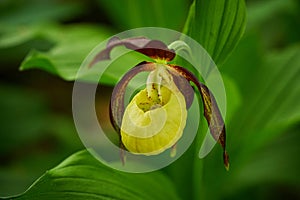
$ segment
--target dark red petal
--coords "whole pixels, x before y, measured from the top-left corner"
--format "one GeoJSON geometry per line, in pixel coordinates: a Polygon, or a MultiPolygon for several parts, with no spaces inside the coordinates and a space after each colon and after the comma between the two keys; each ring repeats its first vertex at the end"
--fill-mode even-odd
{"type": "Polygon", "coordinates": [[[89,67],[91,67],[96,63],[103,60],[107,60],[110,59],[110,53],[112,49],[118,46],[124,45],[127,48],[141,53],[150,57],[154,59],[160,59],[168,61],[171,61],[175,56],[176,55],[174,50],[172,50],[168,49],[167,45],[165,44],[161,41],[157,40],[153,40],[143,37],[139,37],[123,39],[122,40],[117,37],[114,37],[109,40],[105,49],[98,53],[89,65],[89,67]]]}
{"type": "Polygon", "coordinates": [[[173,79],[177,87],[183,95],[185,98],[186,104],[186,108],[189,109],[193,101],[194,97],[194,90],[187,79],[180,75],[177,71],[171,70],[170,71],[171,75],[172,73],[173,79]]]}
{"type": "Polygon", "coordinates": [[[214,139],[220,143],[223,149],[223,158],[225,167],[228,171],[229,165],[229,157],[226,151],[226,135],[225,124],[220,111],[218,107],[217,103],[213,95],[207,87],[199,81],[195,75],[186,69],[182,67],[178,66],[170,65],[171,68],[175,70],[184,77],[188,80],[191,81],[196,84],[197,87],[201,95],[203,103],[204,109],[204,115],[208,123],[210,130],[211,133],[214,139]]]}
{"type": "Polygon", "coordinates": [[[120,129],[120,126],[122,122],[122,118],[124,113],[124,99],[126,88],[131,79],[139,73],[142,72],[147,71],[151,71],[155,69],[155,65],[154,63],[146,62],[142,62],[127,72],[116,85],[112,93],[110,104],[110,115],[111,121],[116,131],[119,133],[120,129]]]}
{"type": "Polygon", "coordinates": [[[124,98],[126,90],[126,88],[131,79],[139,73],[142,72],[147,71],[151,71],[155,69],[155,65],[152,63],[146,62],[142,62],[127,72],[121,79],[114,88],[113,92],[112,93],[110,104],[110,119],[113,126],[115,130],[116,130],[120,137],[120,158],[123,165],[125,164],[125,151],[126,149],[121,139],[120,128],[121,125],[124,112],[124,98]]]}

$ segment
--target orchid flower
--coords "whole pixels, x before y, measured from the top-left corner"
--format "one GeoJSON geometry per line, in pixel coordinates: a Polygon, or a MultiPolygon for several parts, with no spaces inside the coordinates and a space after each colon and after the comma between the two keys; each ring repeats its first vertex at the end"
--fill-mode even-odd
{"type": "Polygon", "coordinates": [[[223,147],[223,159],[226,170],[229,170],[229,158],[226,149],[226,139],[225,124],[215,99],[213,95],[205,84],[201,83],[195,75],[184,67],[179,66],[169,63],[175,58],[176,54],[174,49],[170,48],[164,43],[158,40],[152,40],[144,37],[140,37],[121,39],[114,37],[107,42],[107,47],[96,55],[89,65],[90,68],[100,61],[110,59],[110,53],[114,47],[123,45],[127,48],[145,55],[153,59],[153,63],[145,61],[130,69],[115,86],[111,97],[110,106],[110,115],[113,126],[120,136],[120,147],[123,151],[121,158],[124,163],[124,149],[134,154],[151,155],[159,154],[172,147],[171,156],[174,156],[176,152],[176,144],[183,134],[187,119],[187,111],[190,107],[193,101],[195,89],[189,84],[193,82],[196,86],[201,96],[204,109],[204,115],[207,121],[212,137],[223,147]],[[141,72],[149,72],[145,87],[136,94],[125,108],[124,101],[124,97],[126,89],[131,79],[141,72]]]}

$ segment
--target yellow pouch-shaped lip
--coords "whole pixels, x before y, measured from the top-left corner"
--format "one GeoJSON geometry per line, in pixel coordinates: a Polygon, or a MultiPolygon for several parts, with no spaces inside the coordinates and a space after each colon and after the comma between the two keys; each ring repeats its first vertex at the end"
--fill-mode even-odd
{"type": "Polygon", "coordinates": [[[148,98],[146,89],[139,92],[132,100],[127,107],[124,113],[121,128],[121,135],[122,141],[127,150],[136,154],[153,155],[158,154],[171,147],[177,142],[182,135],[186,123],[187,113],[184,96],[179,91],[177,88],[172,89],[172,92],[168,89],[162,86],[161,91],[161,95],[162,101],[160,105],[150,105],[154,102],[148,98]]]}

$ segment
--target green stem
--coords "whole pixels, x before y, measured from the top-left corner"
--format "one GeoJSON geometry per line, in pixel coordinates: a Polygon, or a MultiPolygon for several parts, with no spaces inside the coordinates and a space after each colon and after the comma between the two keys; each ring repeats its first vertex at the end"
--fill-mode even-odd
{"type": "Polygon", "coordinates": [[[203,180],[204,166],[204,159],[200,159],[198,156],[200,148],[204,139],[205,135],[206,132],[208,127],[207,126],[204,116],[201,115],[200,117],[200,121],[199,128],[195,141],[195,150],[194,148],[195,153],[193,165],[193,199],[198,200],[206,199],[205,198],[205,184],[203,180]]]}

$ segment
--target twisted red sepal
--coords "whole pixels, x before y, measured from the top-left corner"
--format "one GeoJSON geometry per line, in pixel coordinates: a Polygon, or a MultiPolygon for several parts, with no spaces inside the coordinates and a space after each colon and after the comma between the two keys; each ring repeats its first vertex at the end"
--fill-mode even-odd
{"type": "Polygon", "coordinates": [[[155,67],[153,63],[142,62],[128,71],[121,79],[116,85],[113,90],[111,98],[109,112],[110,110],[110,119],[113,126],[116,131],[119,135],[119,139],[120,143],[119,145],[121,150],[120,151],[120,157],[123,164],[124,166],[125,162],[125,149],[126,149],[122,141],[120,132],[120,128],[125,108],[124,105],[124,98],[126,90],[126,88],[132,78],[138,74],[138,73],[146,71],[151,71],[155,69],[155,67]]]}
{"type": "Polygon", "coordinates": [[[126,88],[131,79],[139,73],[142,72],[147,71],[151,71],[155,69],[155,64],[153,63],[146,62],[142,62],[131,69],[122,77],[120,81],[116,84],[112,93],[110,104],[110,115],[111,121],[115,129],[119,134],[120,130],[120,125],[121,125],[124,112],[124,98],[126,90],[126,88]]]}
{"type": "Polygon", "coordinates": [[[102,51],[98,53],[89,65],[89,67],[91,67],[96,63],[103,60],[107,60],[110,59],[110,53],[112,49],[118,46],[124,45],[127,48],[141,53],[151,58],[155,59],[159,59],[169,61],[173,60],[175,56],[176,55],[174,50],[172,50],[168,49],[167,45],[162,42],[158,40],[153,40],[143,37],[139,37],[123,39],[119,39],[118,37],[112,37],[108,42],[106,48],[102,51]]]}
{"type": "Polygon", "coordinates": [[[195,83],[201,95],[202,101],[203,101],[204,111],[204,115],[208,123],[210,130],[211,134],[215,140],[219,142],[221,145],[223,149],[223,159],[226,170],[229,170],[229,157],[226,151],[226,133],[224,121],[221,114],[216,101],[213,95],[207,87],[199,81],[195,75],[186,69],[182,67],[173,65],[169,65],[174,71],[178,73],[182,76],[186,78],[186,79],[195,83]]]}
{"type": "Polygon", "coordinates": [[[194,96],[194,90],[187,79],[186,78],[182,76],[177,73],[174,73],[173,69],[168,71],[172,74],[173,80],[177,87],[183,95],[185,99],[186,105],[186,107],[188,110],[193,102],[194,96]]]}

